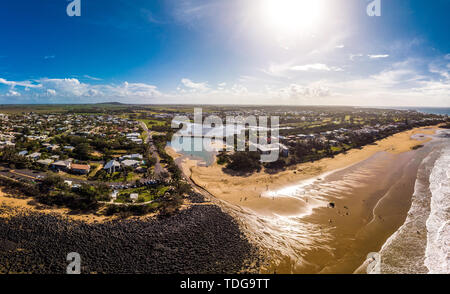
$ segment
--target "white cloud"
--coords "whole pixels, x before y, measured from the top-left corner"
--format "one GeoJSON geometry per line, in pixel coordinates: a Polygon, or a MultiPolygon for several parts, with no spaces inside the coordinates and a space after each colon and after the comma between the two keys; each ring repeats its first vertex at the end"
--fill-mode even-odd
{"type": "Polygon", "coordinates": [[[358,57],[361,57],[365,55],[361,54],[350,54],[349,57],[350,60],[353,61],[358,57]]]}
{"type": "Polygon", "coordinates": [[[325,64],[319,63],[314,63],[316,64],[310,64],[293,66],[289,69],[291,70],[296,71],[342,71],[342,69],[338,67],[330,67],[325,64]]]}
{"type": "Polygon", "coordinates": [[[83,77],[88,79],[98,81],[102,80],[103,79],[99,78],[87,75],[84,75],[83,77]]]}
{"type": "Polygon", "coordinates": [[[319,72],[323,71],[328,72],[339,72],[344,70],[339,67],[331,66],[321,63],[306,64],[302,65],[297,65],[291,62],[286,63],[271,63],[267,69],[264,69],[261,71],[271,76],[280,77],[291,77],[296,72],[319,72]]]}
{"type": "Polygon", "coordinates": [[[11,97],[18,97],[22,95],[18,92],[13,90],[9,90],[6,95],[6,96],[11,97]]]}
{"type": "MultiPolygon", "coordinates": [[[[105,91],[105,94],[122,97],[142,97],[153,98],[161,95],[156,86],[143,83],[131,83],[125,82],[118,86],[106,86],[109,91],[105,91]]],[[[92,89],[95,90],[97,89],[92,89]]]]}
{"type": "Polygon", "coordinates": [[[325,97],[330,96],[330,90],[326,87],[319,83],[314,85],[305,86],[297,84],[292,84],[287,87],[276,90],[279,96],[283,97],[287,97],[293,99],[310,98],[325,97]]]}
{"type": "Polygon", "coordinates": [[[0,79],[0,84],[3,84],[8,85],[12,87],[19,86],[30,88],[39,88],[43,86],[39,84],[34,84],[30,81],[9,81],[5,79],[1,78],[0,79]]]}
{"type": "Polygon", "coordinates": [[[370,55],[366,55],[371,59],[377,59],[386,58],[390,56],[387,54],[382,54],[374,55],[368,54],[370,55]]]}
{"type": "Polygon", "coordinates": [[[204,82],[202,83],[196,83],[191,80],[187,78],[183,78],[182,80],[181,78],[181,83],[187,88],[191,89],[193,91],[204,91],[202,92],[209,90],[208,84],[204,82]]]}
{"type": "Polygon", "coordinates": [[[47,89],[47,91],[46,91],[48,96],[56,96],[56,91],[53,89],[47,89]]]}
{"type": "Polygon", "coordinates": [[[27,93],[26,97],[33,97],[37,99],[40,97],[49,97],[64,98],[64,101],[71,100],[75,102],[82,102],[83,99],[90,102],[95,102],[96,100],[115,99],[139,102],[148,102],[148,99],[152,99],[163,95],[158,90],[156,86],[143,83],[131,83],[125,82],[119,85],[111,84],[99,84],[93,85],[88,83],[84,83],[75,78],[66,78],[62,79],[52,78],[42,78],[32,82],[28,81],[20,82],[10,81],[0,78],[0,84],[8,85],[12,89],[4,96],[18,96],[21,94],[14,90],[14,87],[19,86],[25,87],[27,93]]]}
{"type": "Polygon", "coordinates": [[[450,63],[442,66],[439,66],[434,64],[430,64],[429,66],[429,70],[431,73],[435,73],[438,74],[446,80],[450,80],[450,63]]]}

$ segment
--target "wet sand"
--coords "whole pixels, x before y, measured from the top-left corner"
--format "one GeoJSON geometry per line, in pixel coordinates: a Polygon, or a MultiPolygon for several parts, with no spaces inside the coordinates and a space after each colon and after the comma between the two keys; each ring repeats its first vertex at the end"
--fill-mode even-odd
{"type": "MultiPolygon", "coordinates": [[[[187,158],[179,158],[184,172],[198,185],[235,208],[235,217],[239,218],[249,233],[254,235],[253,240],[266,250],[270,264],[263,268],[261,272],[294,273],[353,273],[364,261],[368,253],[379,251],[385,240],[401,226],[405,219],[411,202],[418,166],[429,150],[426,143],[431,139],[421,135],[433,134],[437,127],[415,129],[395,135],[358,150],[354,150],[331,159],[324,159],[317,162],[297,165],[294,170],[285,171],[275,175],[270,175],[263,172],[247,177],[232,176],[222,173],[221,166],[201,167],[197,166],[197,161],[187,158]],[[426,144],[423,148],[411,150],[412,146],[426,144]]],[[[175,155],[172,149],[170,154],[175,155]]]]}

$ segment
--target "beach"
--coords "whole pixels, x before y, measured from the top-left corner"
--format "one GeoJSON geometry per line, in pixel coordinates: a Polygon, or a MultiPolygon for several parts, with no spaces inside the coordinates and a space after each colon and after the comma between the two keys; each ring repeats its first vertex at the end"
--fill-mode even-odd
{"type": "Polygon", "coordinates": [[[369,252],[378,252],[389,237],[394,234],[405,221],[410,208],[418,170],[423,160],[433,148],[432,136],[438,127],[422,127],[396,134],[360,149],[351,150],[344,154],[310,163],[301,164],[274,175],[261,172],[245,177],[227,175],[222,170],[222,166],[215,164],[211,166],[198,166],[198,161],[193,158],[181,156],[168,148],[169,154],[176,157],[183,171],[195,184],[209,192],[229,208],[229,212],[237,218],[252,240],[265,250],[270,264],[260,269],[262,272],[293,273],[343,273],[364,272],[364,268],[357,270],[364,261],[369,252]],[[425,145],[417,150],[411,149],[418,145],[425,145]]]}
{"type": "MultiPolygon", "coordinates": [[[[302,207],[298,205],[291,206],[292,200],[286,199],[274,199],[260,196],[265,192],[282,188],[303,180],[309,179],[322,174],[344,168],[362,161],[379,152],[384,151],[393,154],[397,154],[408,151],[414,146],[422,144],[430,140],[429,138],[410,139],[414,134],[432,134],[437,128],[425,127],[402,132],[377,142],[373,145],[366,146],[361,149],[353,149],[344,154],[340,154],[332,158],[327,158],[311,163],[300,164],[276,174],[268,174],[262,171],[248,176],[231,176],[222,171],[223,166],[217,164],[207,167],[195,158],[185,157],[181,160],[181,167],[184,173],[198,185],[207,190],[215,196],[228,202],[252,209],[260,213],[275,213],[285,215],[301,213],[302,207]]],[[[181,155],[176,153],[172,148],[166,147],[168,154],[175,158],[180,158],[181,155]]]]}

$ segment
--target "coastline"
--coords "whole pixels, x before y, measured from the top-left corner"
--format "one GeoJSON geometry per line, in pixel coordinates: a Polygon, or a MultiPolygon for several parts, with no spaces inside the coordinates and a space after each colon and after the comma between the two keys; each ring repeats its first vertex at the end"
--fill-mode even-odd
{"type": "Polygon", "coordinates": [[[273,176],[262,172],[246,177],[231,176],[223,173],[220,166],[216,164],[210,167],[198,166],[198,161],[176,153],[170,147],[165,149],[170,155],[174,156],[185,174],[197,185],[235,209],[232,214],[242,223],[243,227],[256,243],[266,251],[270,264],[260,270],[265,273],[352,273],[363,263],[368,252],[378,251],[384,243],[404,222],[410,205],[418,167],[427,152],[427,144],[432,138],[425,136],[434,134],[438,127],[422,127],[396,134],[360,149],[310,163],[301,164],[273,176]],[[415,145],[426,145],[423,149],[411,150],[415,145]],[[327,207],[332,201],[334,208],[327,207]]]}
{"type": "Polygon", "coordinates": [[[412,147],[423,144],[432,139],[425,137],[417,139],[411,139],[410,137],[417,134],[432,135],[438,127],[422,127],[395,134],[389,137],[376,142],[372,145],[365,146],[361,149],[353,149],[344,154],[340,154],[332,158],[326,158],[310,163],[302,163],[275,174],[268,174],[263,171],[247,176],[231,176],[222,171],[223,166],[219,165],[215,162],[212,166],[198,166],[201,161],[189,157],[183,156],[170,147],[166,147],[166,152],[179,162],[180,167],[186,176],[191,178],[194,183],[203,188],[215,196],[230,203],[251,209],[259,213],[266,214],[276,213],[283,215],[289,215],[303,213],[303,208],[299,207],[297,201],[290,199],[283,199],[281,204],[279,199],[274,199],[270,197],[260,197],[269,191],[277,190],[327,173],[346,168],[369,158],[375,154],[383,151],[394,154],[410,151],[412,147]]]}
{"type": "Polygon", "coordinates": [[[192,204],[169,217],[145,217],[124,219],[100,217],[89,215],[72,215],[69,210],[58,208],[48,208],[40,209],[33,204],[28,203],[31,199],[5,194],[0,188],[0,274],[13,273],[58,274],[65,273],[67,262],[65,256],[76,249],[83,259],[82,273],[121,274],[125,273],[166,274],[220,274],[253,273],[258,272],[260,259],[257,248],[246,239],[235,220],[216,205],[201,203],[192,204]]]}

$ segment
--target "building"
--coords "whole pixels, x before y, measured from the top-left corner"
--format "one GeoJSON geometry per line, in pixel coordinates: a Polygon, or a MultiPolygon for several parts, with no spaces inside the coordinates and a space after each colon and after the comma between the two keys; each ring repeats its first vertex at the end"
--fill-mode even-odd
{"type": "Polygon", "coordinates": [[[71,162],[69,161],[58,161],[51,164],[51,168],[57,171],[66,171],[70,170],[71,166],[71,162]]]}
{"type": "Polygon", "coordinates": [[[110,195],[111,199],[115,200],[116,198],[117,200],[118,193],[117,189],[116,191],[115,189],[110,195]]]}
{"type": "Polygon", "coordinates": [[[21,151],[17,154],[20,156],[26,156],[28,153],[28,151],[24,150],[25,151],[21,151]]]}
{"type": "Polygon", "coordinates": [[[130,195],[130,199],[133,201],[134,201],[138,200],[139,194],[135,193],[131,193],[130,195]]]}
{"type": "Polygon", "coordinates": [[[65,151],[66,150],[67,150],[72,152],[75,148],[76,147],[70,146],[65,146],[63,147],[65,151]]]}
{"type": "Polygon", "coordinates": [[[74,173],[85,175],[89,173],[90,171],[90,167],[89,165],[77,164],[72,164],[71,167],[71,171],[74,173]]]}
{"type": "Polygon", "coordinates": [[[113,173],[120,170],[121,168],[121,166],[119,162],[115,160],[111,160],[105,165],[103,169],[107,171],[109,173],[113,173]]]}
{"type": "Polygon", "coordinates": [[[274,144],[254,144],[256,147],[259,153],[267,155],[273,153],[279,153],[281,156],[286,157],[289,155],[289,148],[284,145],[280,143],[276,143],[274,144]]]}
{"type": "Polygon", "coordinates": [[[33,160],[38,160],[40,158],[41,154],[41,153],[36,152],[34,153],[33,153],[27,156],[27,158],[29,158],[33,160]]]}
{"type": "Polygon", "coordinates": [[[45,166],[50,166],[51,163],[52,165],[53,161],[54,160],[48,159],[44,159],[42,160],[37,160],[37,163],[42,165],[45,166]]]}
{"type": "Polygon", "coordinates": [[[132,154],[130,155],[125,155],[121,157],[120,158],[121,162],[122,161],[126,159],[141,160],[143,159],[143,156],[140,154],[132,154]]]}
{"type": "Polygon", "coordinates": [[[135,168],[139,166],[140,162],[135,160],[131,160],[127,159],[127,160],[122,161],[122,165],[125,167],[131,167],[135,168]]]}
{"type": "Polygon", "coordinates": [[[138,144],[142,144],[143,142],[143,140],[138,138],[133,138],[130,140],[134,143],[138,144]]]}

